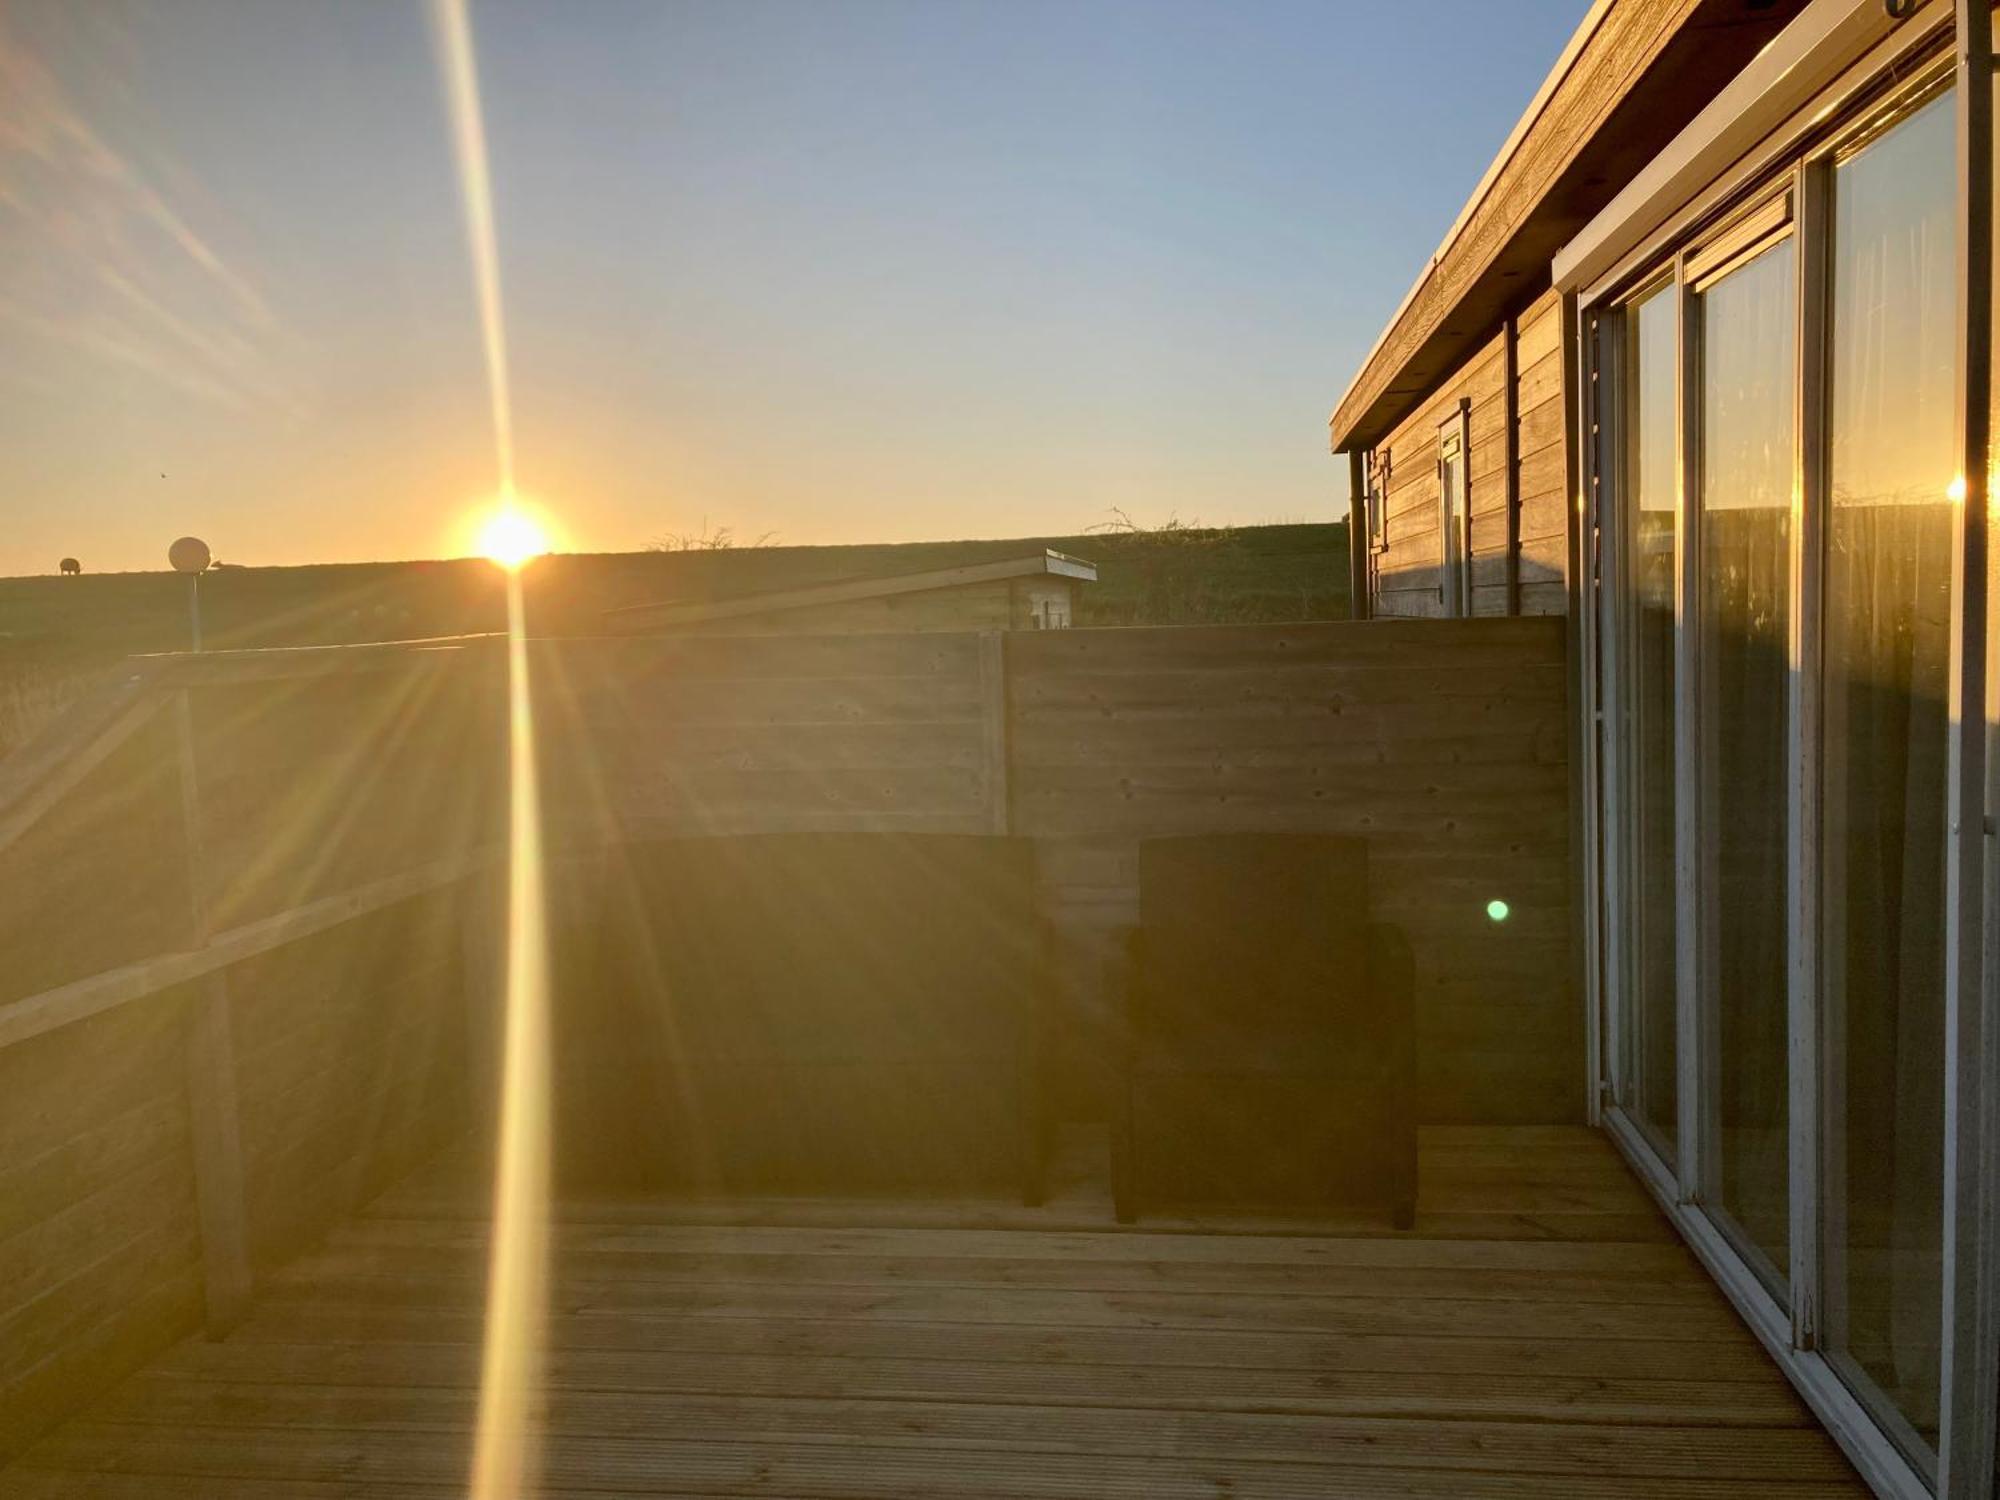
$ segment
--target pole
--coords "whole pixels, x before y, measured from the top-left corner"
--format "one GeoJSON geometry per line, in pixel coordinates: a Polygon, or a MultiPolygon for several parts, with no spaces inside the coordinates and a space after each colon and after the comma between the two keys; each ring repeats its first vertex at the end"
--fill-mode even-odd
{"type": "Polygon", "coordinates": [[[202,651],[202,635],[199,599],[199,573],[189,573],[189,603],[191,634],[191,651],[198,652],[202,651]]]}

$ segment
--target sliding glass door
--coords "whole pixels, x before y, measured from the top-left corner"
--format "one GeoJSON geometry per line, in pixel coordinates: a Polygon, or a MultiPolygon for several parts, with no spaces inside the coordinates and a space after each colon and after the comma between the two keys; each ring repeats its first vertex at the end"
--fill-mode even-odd
{"type": "Polygon", "coordinates": [[[1947,1074],[1954,722],[1950,687],[1962,610],[1956,591],[1959,307],[1957,125],[1949,73],[1936,65],[1846,127],[1815,137],[1761,193],[1669,240],[1590,316],[1598,521],[1607,540],[1602,564],[1607,1076],[1612,1127],[1767,1339],[1814,1374],[1852,1423],[1874,1429],[1912,1475],[1936,1478],[1946,1389],[1947,1074]]]}

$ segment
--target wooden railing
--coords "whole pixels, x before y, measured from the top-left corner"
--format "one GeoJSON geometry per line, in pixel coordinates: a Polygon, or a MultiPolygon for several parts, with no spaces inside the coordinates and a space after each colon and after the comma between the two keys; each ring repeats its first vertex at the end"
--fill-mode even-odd
{"type": "Polygon", "coordinates": [[[459,670],[498,663],[497,637],[479,636],[381,645],[238,651],[133,658],[117,681],[75,705],[43,736],[0,764],[0,853],[12,846],[133,736],[163,712],[174,714],[189,920],[185,945],[0,1004],[0,1048],[7,1048],[188,984],[199,982],[186,1048],[189,1142],[199,1219],[207,1327],[218,1335],[240,1320],[248,1304],[252,1279],[244,1203],[243,1158],[236,1094],[236,1062],[230,1027],[229,971],[238,964],[476,875],[500,858],[501,846],[487,840],[425,864],[219,931],[211,925],[215,873],[209,866],[190,694],[204,687],[361,673],[459,670]]]}

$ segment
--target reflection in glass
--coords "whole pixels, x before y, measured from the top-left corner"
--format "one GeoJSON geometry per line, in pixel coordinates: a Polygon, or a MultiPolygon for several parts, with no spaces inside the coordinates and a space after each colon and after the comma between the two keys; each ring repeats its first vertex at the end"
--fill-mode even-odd
{"type": "Polygon", "coordinates": [[[1940,1342],[1947,711],[1951,592],[1955,299],[1954,120],[1948,97],[1933,101],[1834,169],[1830,429],[1823,677],[1822,983],[1835,1072],[1830,1081],[1829,1329],[1831,1345],[1851,1358],[1929,1444],[1936,1444],[1940,1342]]]}
{"type": "Polygon", "coordinates": [[[1627,407],[1626,480],[1627,611],[1628,763],[1632,780],[1629,932],[1632,936],[1626,1106],[1654,1131],[1671,1156],[1676,1124],[1675,790],[1674,783],[1676,452],[1676,290],[1669,284],[1632,305],[1626,316],[1627,407]]]}
{"type": "Polygon", "coordinates": [[[1706,1102],[1714,1140],[1714,1198],[1768,1263],[1757,1268],[1774,1285],[1782,1283],[1788,1248],[1787,1051],[1787,696],[1791,599],[1789,562],[1794,469],[1795,247],[1790,236],[1767,248],[1701,292],[1700,512],[1701,874],[1705,943],[1702,993],[1716,1038],[1715,1097],[1706,1102]]]}

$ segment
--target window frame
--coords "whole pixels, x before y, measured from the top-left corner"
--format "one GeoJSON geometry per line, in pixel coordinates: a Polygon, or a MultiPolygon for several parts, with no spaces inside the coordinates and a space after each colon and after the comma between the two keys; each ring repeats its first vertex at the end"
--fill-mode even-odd
{"type": "Polygon", "coordinates": [[[1439,482],[1439,599],[1447,618],[1470,618],[1473,612],[1470,469],[1470,401],[1462,396],[1437,427],[1437,471],[1439,482]],[[1458,507],[1454,515],[1451,464],[1456,463],[1458,507]]]}
{"type": "MultiPolygon", "coordinates": [[[[1658,295],[1672,295],[1677,327],[1685,296],[1672,259],[1654,265],[1609,306],[1593,310],[1587,326],[1591,360],[1584,386],[1598,392],[1599,410],[1592,428],[1604,483],[1598,483],[1601,575],[1611,580],[1597,597],[1600,650],[1612,668],[1601,674],[1608,703],[1604,716],[1609,740],[1602,752],[1608,844],[1602,866],[1610,918],[1604,924],[1607,972],[1636,997],[1636,955],[1631,951],[1634,929],[1625,918],[1636,899],[1637,806],[1632,790],[1639,784],[1629,695],[1635,675],[1636,633],[1631,609],[1634,586],[1629,514],[1622,501],[1629,483],[1631,450],[1628,422],[1637,384],[1627,351],[1636,307],[1658,295]],[[1606,491],[1617,503],[1602,503],[1606,491]]],[[[1634,1008],[1611,1004],[1605,1010],[1606,1105],[1619,1111],[1646,1144],[1646,1174],[1678,1192],[1677,1145],[1671,1146],[1644,1115],[1629,1108],[1639,1086],[1634,1008]]],[[[1677,460],[1674,505],[1676,737],[1679,723],[1682,494],[1677,460]]],[[[1682,449],[1679,336],[1675,341],[1674,445],[1677,458],[1682,449]]],[[[1671,749],[1678,797],[1679,748],[1671,749]]],[[[1681,955],[1676,954],[1676,985],[1682,970],[1681,955]]],[[[1682,1138],[1677,1114],[1676,1143],[1682,1138]]],[[[1676,883],[1679,870],[1676,828],[1676,883]]]]}
{"type": "Polygon", "coordinates": [[[1379,448],[1370,451],[1368,458],[1366,496],[1369,531],[1369,551],[1378,554],[1389,550],[1388,521],[1388,508],[1392,461],[1391,449],[1379,448]]]}

